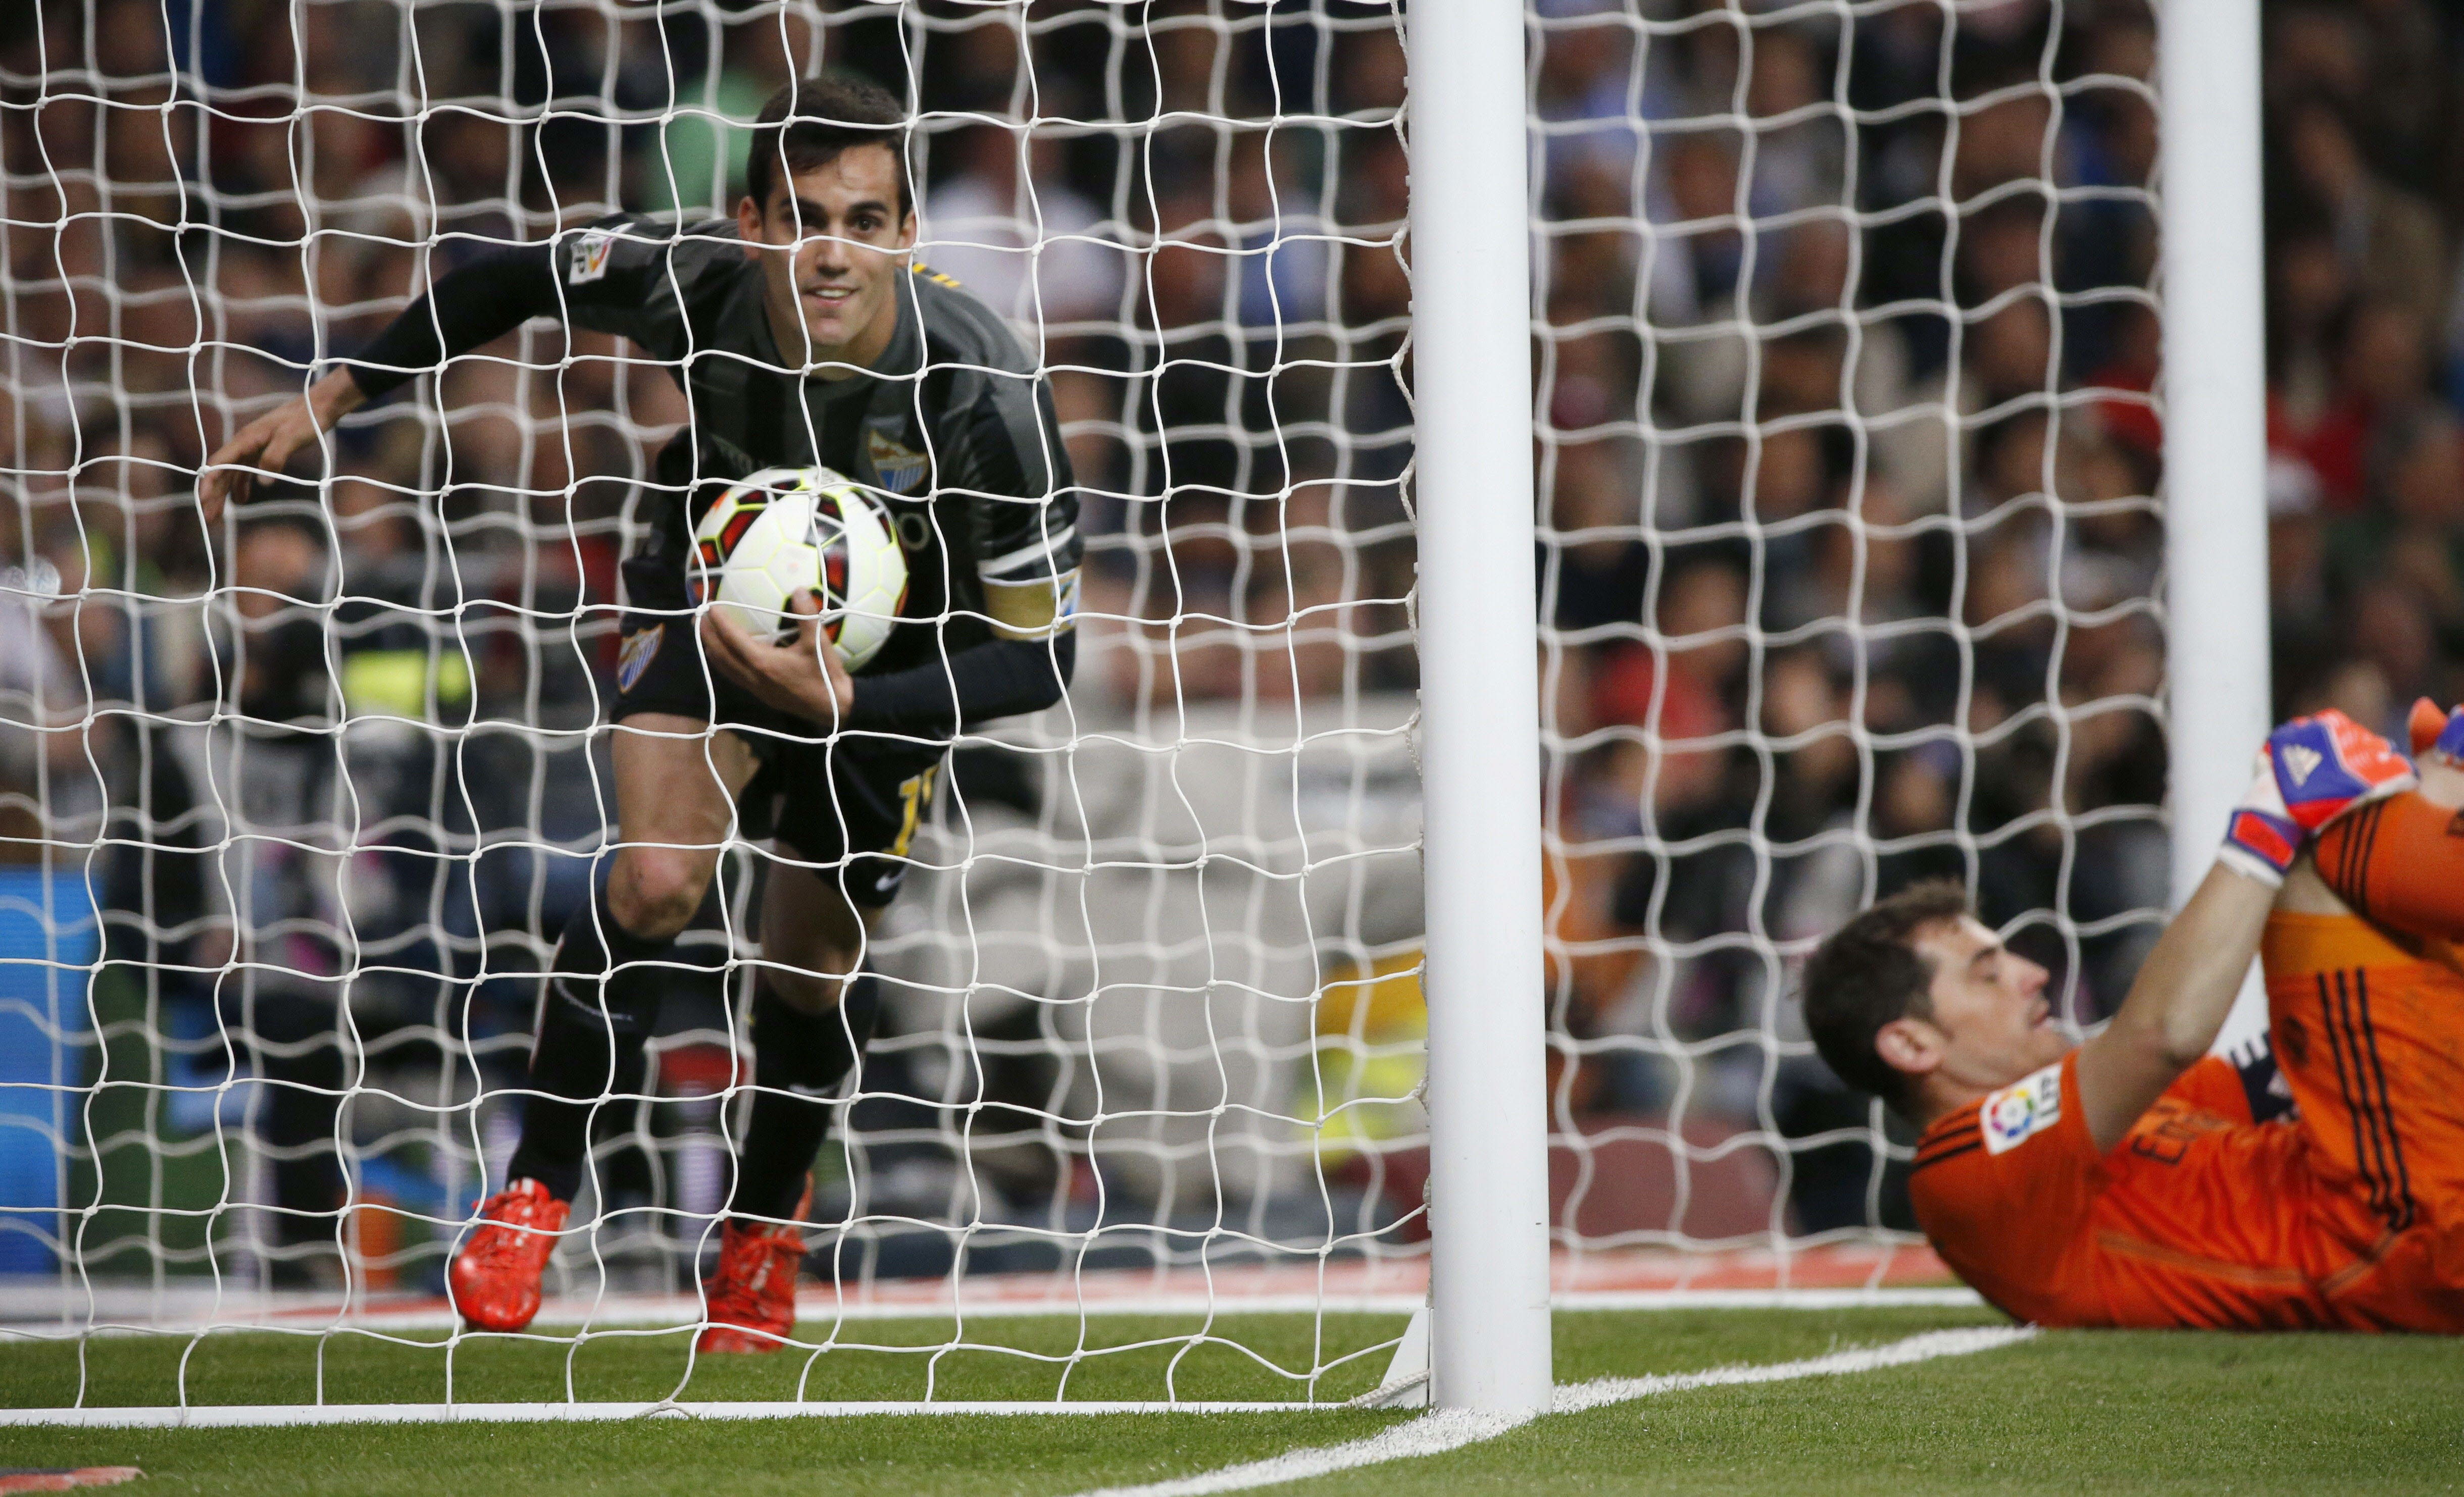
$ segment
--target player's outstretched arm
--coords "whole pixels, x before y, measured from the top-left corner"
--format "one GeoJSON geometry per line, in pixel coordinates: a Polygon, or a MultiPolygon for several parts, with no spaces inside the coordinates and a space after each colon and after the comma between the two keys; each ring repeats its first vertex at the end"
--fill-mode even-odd
{"type": "Polygon", "coordinates": [[[2274,732],[2260,753],[2253,784],[2232,817],[2215,865],[2144,962],[2125,1000],[2104,1030],[2081,1046],[2076,1065],[2079,1090],[2089,1133],[2100,1152],[2116,1147],[2142,1114],[2213,1044],[2248,973],[2286,873],[2316,829],[2348,814],[2361,815],[2413,781],[2412,768],[2383,740],[2337,713],[2294,720],[2274,732]]]}
{"type": "Polygon", "coordinates": [[[447,275],[391,322],[352,362],[321,378],[301,397],[245,426],[209,457],[197,490],[205,523],[214,524],[226,504],[245,496],[262,474],[278,475],[295,456],[355,407],[385,395],[421,372],[490,341],[535,317],[563,317],[568,309],[559,291],[552,247],[543,243],[504,247],[447,275]]]}
{"type": "Polygon", "coordinates": [[[317,381],[304,395],[246,425],[211,454],[196,491],[205,524],[211,527],[219,518],[226,504],[253,487],[260,475],[279,475],[296,454],[336,425],[340,419],[368,399],[349,369],[340,369],[317,381]]]}

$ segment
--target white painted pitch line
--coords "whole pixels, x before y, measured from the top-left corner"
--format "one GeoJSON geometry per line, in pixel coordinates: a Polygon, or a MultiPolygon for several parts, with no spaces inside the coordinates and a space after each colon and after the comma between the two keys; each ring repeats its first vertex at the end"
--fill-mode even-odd
{"type": "MultiPolygon", "coordinates": [[[[1326,1447],[1299,1449],[1272,1458],[1156,1484],[1090,1490],[1078,1497],[1198,1497],[1284,1484],[1390,1462],[1441,1454],[1492,1439],[1523,1424],[1535,1416],[1441,1410],[1361,1440],[1326,1447]]],[[[1602,1379],[1556,1389],[1552,1412],[1571,1413],[1687,1389],[1755,1384],[1863,1372],[1983,1352],[2022,1341],[2035,1334],[2033,1327],[1961,1329],[1925,1332],[1880,1348],[1861,1348],[1787,1363],[1724,1368],[1701,1373],[1602,1379]]]]}
{"type": "Polygon", "coordinates": [[[1851,1308],[1982,1308],[1985,1302],[1972,1288],[1947,1285],[1942,1287],[1742,1289],[1694,1288],[1626,1290],[1604,1289],[1563,1292],[1551,1295],[1551,1309],[1562,1310],[1830,1310],[1851,1308]]]}
{"type": "Polygon", "coordinates": [[[1881,1347],[1857,1348],[1791,1363],[1732,1367],[1693,1374],[1660,1375],[1627,1378],[1604,1378],[1557,1389],[1551,1411],[1571,1413],[1691,1388],[1748,1385],[1867,1372],[1992,1350],[2030,1339],[2037,1333],[2034,1326],[1960,1328],[1920,1333],[1881,1347]]]}
{"type": "MultiPolygon", "coordinates": [[[[1097,1317],[1114,1315],[1309,1313],[1410,1313],[1426,1304],[1425,1294],[1227,1296],[1162,1295],[1140,1299],[1071,1301],[1040,1300],[838,1304],[807,1295],[798,1307],[803,1320],[854,1322],[927,1318],[1097,1317]]],[[[1551,1306],[1560,1310],[1829,1310],[1844,1308],[1977,1308],[1984,1304],[1972,1289],[1954,1287],[1842,1288],[1573,1290],[1553,1294],[1551,1306]]],[[[264,1331],[287,1333],[314,1333],[343,1329],[398,1332],[453,1329],[459,1317],[447,1309],[392,1310],[369,1307],[317,1314],[297,1311],[272,1317],[243,1310],[243,1318],[143,1321],[135,1317],[91,1324],[67,1317],[0,1319],[0,1338],[32,1340],[264,1331]]],[[[537,1328],[566,1327],[603,1330],[699,1325],[699,1301],[623,1298],[597,1309],[552,1302],[532,1323],[537,1328]]]]}
{"type": "Polygon", "coordinates": [[[1093,1489],[1078,1497],[1193,1497],[1284,1484],[1385,1463],[1441,1454],[1495,1438],[1530,1420],[1529,1414],[1493,1414],[1463,1410],[1439,1410],[1359,1441],[1331,1446],[1292,1450],[1283,1455],[1194,1476],[1136,1486],[1093,1489]]]}
{"type": "Polygon", "coordinates": [[[1151,1401],[865,1401],[612,1402],[523,1402],[430,1404],[219,1405],[0,1409],[0,1426],[56,1426],[131,1428],[281,1427],[355,1424],[482,1422],[592,1422],[644,1419],[772,1420],[891,1415],[1121,1415],[1322,1412],[1336,1405],[1283,1402],[1193,1401],[1169,1404],[1151,1401]]]}
{"type": "MultiPolygon", "coordinates": [[[[650,1417],[753,1420],[903,1415],[999,1415],[1318,1413],[1339,1405],[1288,1402],[1021,1401],[1008,1402],[866,1400],[826,1402],[583,1402],[166,1406],[0,1409],[0,1427],[285,1427],[379,1423],[603,1421],[650,1417]]],[[[1566,1412],[1692,1387],[1750,1383],[1868,1370],[1992,1348],[2034,1333],[2026,1330],[1985,1328],[1928,1332],[1882,1348],[1855,1350],[1800,1362],[1578,1384],[1556,1390],[1555,1409],[1566,1412]]],[[[1317,1475],[1315,1464],[1343,1452],[1373,1452],[1323,1469],[1333,1470],[1434,1453],[1494,1437],[1523,1420],[1443,1410],[1351,1444],[1295,1451],[1257,1466],[1302,1461],[1317,1475]]],[[[1223,1491],[1297,1477],[1274,1476],[1229,1486],[1162,1486],[1122,1489],[1154,1497],[1169,1493],[1223,1491]]],[[[1211,1481],[1250,1468],[1243,1465],[1190,1481],[1211,1481]]]]}

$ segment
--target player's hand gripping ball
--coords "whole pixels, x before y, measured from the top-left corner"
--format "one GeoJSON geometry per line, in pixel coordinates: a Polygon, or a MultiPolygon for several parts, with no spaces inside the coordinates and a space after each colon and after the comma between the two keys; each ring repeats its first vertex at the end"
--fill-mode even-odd
{"type": "Polygon", "coordinates": [[[2260,750],[2252,785],[2231,817],[2223,854],[2240,871],[2267,882],[2279,883],[2311,835],[2359,804],[2409,787],[2416,781],[2412,766],[2382,737],[2336,710],[2292,720],[2275,730],[2260,750]]]}
{"type": "Polygon", "coordinates": [[[909,574],[894,529],[875,499],[833,470],[776,468],[760,472],[732,485],[712,501],[695,525],[690,583],[694,600],[729,608],[757,637],[781,643],[791,640],[803,621],[793,609],[794,600],[809,594],[817,605],[822,634],[836,647],[848,671],[861,671],[878,652],[902,614],[909,574]]]}

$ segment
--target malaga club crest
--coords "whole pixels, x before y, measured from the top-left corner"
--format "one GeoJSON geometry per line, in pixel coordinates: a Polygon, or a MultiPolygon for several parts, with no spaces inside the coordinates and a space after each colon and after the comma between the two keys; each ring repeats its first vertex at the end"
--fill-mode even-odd
{"type": "Polygon", "coordinates": [[[867,437],[868,457],[882,487],[902,495],[913,492],[923,481],[927,465],[924,455],[899,443],[878,429],[868,429],[867,437]]]}
{"type": "Polygon", "coordinates": [[[621,643],[616,676],[619,693],[630,691],[656,655],[662,643],[665,625],[661,623],[627,635],[621,643]]]}

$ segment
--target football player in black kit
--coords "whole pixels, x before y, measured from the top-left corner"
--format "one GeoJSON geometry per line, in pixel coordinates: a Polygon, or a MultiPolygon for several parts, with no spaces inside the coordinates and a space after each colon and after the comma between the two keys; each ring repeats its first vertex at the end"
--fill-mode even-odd
{"type": "Polygon", "coordinates": [[[546,986],[508,1187],[486,1202],[450,1267],[449,1290],[467,1324],[491,1331],[521,1330],[538,1310],[542,1267],[583,1176],[591,1112],[650,1034],[675,939],[702,902],[744,796],[776,796],[776,848],[759,917],[763,953],[752,1008],[757,1089],[698,1347],[708,1352],[776,1351],[792,1329],[806,1183],[834,1095],[870,1031],[872,1016],[840,1009],[869,925],[899,889],[907,846],[955,733],[1058,702],[1071,677],[1079,544],[1072,480],[1046,384],[1005,322],[949,280],[911,263],[916,231],[901,106],[876,85],[827,77],[782,88],[760,112],[736,219],[685,225],[620,214],[553,241],[496,250],[445,275],[356,358],[215,451],[199,493],[209,522],[253,473],[275,473],[347,411],[539,316],[626,337],[666,365],[690,401],[691,422],[663,451],[642,498],[650,537],[627,561],[612,748],[619,830],[590,903],[562,931],[546,986]],[[819,464],[870,487],[890,510],[911,574],[906,618],[863,674],[851,676],[810,623],[783,644],[755,637],[721,609],[697,615],[688,596],[688,538],[698,501],[757,470],[819,464]]]}

